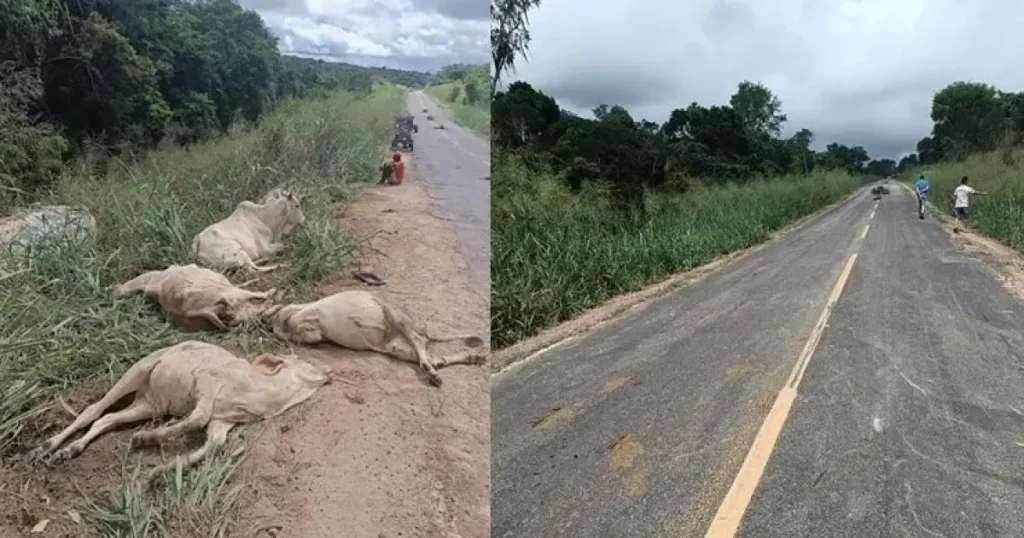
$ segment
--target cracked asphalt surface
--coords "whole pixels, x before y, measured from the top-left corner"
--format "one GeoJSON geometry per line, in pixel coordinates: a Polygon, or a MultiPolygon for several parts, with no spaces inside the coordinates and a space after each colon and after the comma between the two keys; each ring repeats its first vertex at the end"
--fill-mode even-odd
{"type": "Polygon", "coordinates": [[[737,533],[746,537],[843,536],[1024,536],[1024,519],[1016,514],[1024,499],[1024,373],[1024,308],[1000,286],[992,268],[958,251],[934,220],[917,221],[913,196],[894,187],[877,206],[864,191],[789,234],[693,284],[634,309],[586,335],[567,342],[493,377],[492,385],[492,537],[594,537],[703,536],[808,338],[844,265],[853,253],[859,255],[798,389],[797,398],[737,533]]]}
{"type": "Polygon", "coordinates": [[[455,123],[435,101],[422,91],[410,91],[407,96],[406,105],[408,112],[414,116],[419,129],[414,135],[416,165],[418,176],[424,181],[429,195],[440,210],[454,225],[465,257],[474,279],[489,291],[490,259],[490,148],[488,140],[455,123]],[[444,125],[444,129],[435,129],[439,125],[444,125]],[[434,120],[427,120],[428,115],[433,116],[434,120]]]}

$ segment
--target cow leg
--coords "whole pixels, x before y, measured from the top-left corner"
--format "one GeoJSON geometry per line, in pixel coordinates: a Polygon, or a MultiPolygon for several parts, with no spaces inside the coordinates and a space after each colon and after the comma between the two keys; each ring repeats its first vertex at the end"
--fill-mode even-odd
{"type": "Polygon", "coordinates": [[[208,424],[212,416],[212,409],[215,399],[210,397],[208,401],[202,400],[198,403],[191,413],[179,422],[173,424],[136,432],[132,437],[132,447],[157,443],[161,443],[171,438],[180,437],[189,432],[199,430],[208,424]]]}
{"type": "Polygon", "coordinates": [[[427,371],[431,383],[439,388],[443,384],[433,365],[426,346],[427,339],[416,332],[412,319],[402,310],[393,308],[385,302],[377,301],[388,326],[399,332],[401,338],[393,338],[388,347],[408,354],[410,347],[413,356],[420,367],[427,371]]]}
{"type": "Polygon", "coordinates": [[[272,288],[264,292],[255,292],[247,290],[241,289],[239,294],[243,300],[249,300],[253,299],[260,300],[264,300],[270,297],[276,292],[276,288],[272,288]]]}
{"type": "Polygon", "coordinates": [[[407,341],[402,335],[398,335],[386,344],[386,346],[382,349],[371,346],[371,350],[401,360],[418,364],[423,370],[427,372],[430,382],[436,386],[441,386],[441,379],[425,350],[423,355],[418,354],[414,346],[407,341]]]}
{"type": "Polygon", "coordinates": [[[264,266],[257,265],[253,259],[244,251],[240,249],[231,255],[231,261],[228,265],[232,267],[242,269],[249,272],[262,273],[271,271],[278,268],[279,264],[264,266]]]}
{"type": "MultiPolygon", "coordinates": [[[[205,458],[213,451],[219,448],[225,444],[227,440],[227,434],[235,424],[233,423],[220,420],[210,420],[206,428],[207,432],[207,439],[203,446],[185,457],[182,463],[182,467],[185,468],[193,465],[205,458]]],[[[149,477],[151,482],[160,475],[167,471],[176,467],[176,462],[172,461],[155,467],[150,473],[149,477]]]]}
{"type": "Polygon", "coordinates": [[[213,306],[199,311],[192,314],[195,317],[205,319],[220,329],[225,331],[229,330],[228,326],[222,321],[213,306]]]}
{"type": "Polygon", "coordinates": [[[467,364],[474,365],[483,364],[486,359],[486,355],[478,352],[469,351],[465,351],[453,355],[443,356],[435,360],[434,364],[437,368],[457,364],[467,364]]]}
{"type": "Polygon", "coordinates": [[[159,358],[151,355],[133,365],[105,395],[102,399],[83,410],[69,426],[59,433],[51,437],[30,453],[30,458],[35,459],[45,456],[64,444],[71,435],[97,421],[102,416],[103,412],[125,396],[134,392],[146,385],[150,373],[155,365],[159,362],[159,358]]]}
{"type": "Polygon", "coordinates": [[[128,424],[152,418],[155,413],[154,408],[145,400],[137,399],[132,405],[121,411],[103,416],[94,422],[88,432],[80,438],[52,455],[48,462],[50,464],[57,464],[75,457],[82,453],[87,445],[96,438],[119,425],[128,424]]]}

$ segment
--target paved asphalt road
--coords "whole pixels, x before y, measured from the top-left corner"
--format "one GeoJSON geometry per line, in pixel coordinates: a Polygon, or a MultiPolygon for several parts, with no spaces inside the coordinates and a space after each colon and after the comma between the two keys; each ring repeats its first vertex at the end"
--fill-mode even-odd
{"type": "Polygon", "coordinates": [[[934,220],[917,221],[913,196],[897,187],[877,205],[863,192],[789,235],[694,284],[631,311],[587,335],[546,352],[495,377],[492,383],[492,536],[496,538],[704,536],[761,428],[793,370],[852,254],[857,255],[817,347],[796,389],[796,399],[746,509],[737,534],[746,537],[1024,536],[1024,444],[1024,324],[1024,308],[1004,291],[987,265],[960,254],[934,220]]]}
{"type": "Polygon", "coordinates": [[[447,116],[440,106],[421,90],[408,93],[407,109],[415,118],[419,131],[413,135],[417,172],[426,185],[429,195],[446,217],[452,219],[471,272],[484,290],[489,290],[490,236],[490,148],[488,140],[457,124],[447,116]],[[434,116],[434,120],[427,120],[428,115],[434,116]],[[445,129],[434,129],[443,124],[445,129]]]}

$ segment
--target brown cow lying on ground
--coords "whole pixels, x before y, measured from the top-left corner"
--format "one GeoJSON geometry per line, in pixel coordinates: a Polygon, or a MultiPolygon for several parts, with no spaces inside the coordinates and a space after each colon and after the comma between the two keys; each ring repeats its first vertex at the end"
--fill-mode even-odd
{"type": "Polygon", "coordinates": [[[374,351],[402,360],[416,363],[427,372],[432,383],[439,387],[443,383],[435,368],[453,364],[482,364],[487,357],[483,352],[465,351],[455,355],[432,359],[427,350],[427,345],[432,342],[462,340],[465,345],[476,348],[483,345],[483,340],[477,336],[430,337],[407,313],[382,301],[369,292],[354,290],[337,293],[311,303],[273,306],[262,312],[264,320],[279,338],[305,344],[312,344],[328,341],[349,349],[374,351]]]}
{"type": "Polygon", "coordinates": [[[282,239],[306,221],[301,209],[299,199],[289,191],[279,188],[269,192],[260,204],[247,201],[240,202],[230,216],[207,227],[196,236],[192,244],[193,257],[203,265],[220,271],[240,269],[257,272],[264,272],[276,269],[279,265],[259,266],[255,263],[279,252],[283,247],[282,239]]]}
{"type": "Polygon", "coordinates": [[[253,303],[265,301],[274,294],[275,288],[264,292],[252,292],[233,285],[224,275],[212,270],[190,264],[185,266],[173,265],[164,270],[146,272],[127,282],[107,288],[118,295],[144,293],[149,299],[157,301],[168,316],[179,325],[185,325],[197,320],[204,320],[223,330],[227,330],[229,325],[251,317],[263,309],[253,303]]]}
{"type": "MultiPolygon", "coordinates": [[[[293,356],[262,355],[250,363],[215,345],[197,341],[188,341],[151,353],[132,366],[103,398],[82,411],[71,425],[43,443],[29,454],[32,460],[56,464],[77,456],[97,437],[118,426],[165,416],[185,417],[173,424],[136,432],[132,438],[132,446],[155,443],[205,428],[208,437],[204,445],[184,458],[184,466],[193,465],[224,444],[230,429],[236,424],[253,422],[277,415],[309,398],[319,388],[330,381],[329,370],[302,361],[293,356]],[[103,412],[124,397],[134,392],[134,402],[124,410],[101,416],[103,412]],[[88,433],[57,451],[74,433],[90,426],[88,433]]],[[[174,461],[153,468],[151,478],[175,466],[174,461]]]]}

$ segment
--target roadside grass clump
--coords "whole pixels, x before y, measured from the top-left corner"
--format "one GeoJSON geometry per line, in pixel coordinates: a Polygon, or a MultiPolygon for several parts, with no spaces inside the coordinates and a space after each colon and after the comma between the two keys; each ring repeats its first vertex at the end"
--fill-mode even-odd
{"type": "Polygon", "coordinates": [[[954,216],[954,199],[953,192],[964,175],[969,176],[969,185],[980,191],[988,192],[988,196],[971,196],[971,215],[967,224],[979,233],[997,240],[1016,250],[1024,252],[1024,160],[1024,150],[1005,149],[1000,151],[974,155],[961,162],[935,164],[904,175],[901,179],[909,183],[911,188],[922,172],[931,182],[928,200],[936,209],[949,216],[954,216]]]}
{"type": "Polygon", "coordinates": [[[498,159],[493,170],[492,203],[491,323],[492,349],[504,348],[557,323],[570,319],[614,296],[641,289],[672,274],[695,268],[723,255],[766,241],[772,232],[850,194],[863,183],[846,173],[821,173],[803,176],[756,180],[740,185],[694,186],[684,193],[650,192],[645,198],[643,211],[628,212],[617,207],[608,189],[587,184],[580,193],[573,193],[558,176],[533,172],[516,156],[498,159]]]}
{"type": "Polygon", "coordinates": [[[489,137],[490,131],[490,103],[485,93],[476,103],[471,104],[467,101],[463,84],[450,82],[429,87],[427,93],[452,112],[455,120],[460,124],[485,137],[489,137]]]}
{"type": "Polygon", "coordinates": [[[145,471],[138,466],[132,466],[122,458],[122,488],[94,499],[88,499],[83,518],[95,528],[101,536],[144,538],[169,536],[224,537],[237,528],[238,521],[229,516],[236,512],[244,498],[245,485],[229,483],[240,461],[242,439],[233,435],[218,457],[207,458],[187,472],[179,463],[157,486],[155,494],[150,494],[145,471]]]}
{"type": "MultiPolygon", "coordinates": [[[[380,85],[368,97],[339,93],[323,99],[284,102],[256,125],[239,125],[223,138],[185,148],[165,147],[130,164],[89,155],[66,166],[52,194],[43,202],[86,207],[98,221],[96,236],[55,236],[25,252],[0,251],[0,423],[0,460],[28,449],[25,441],[53,431],[39,418],[53,407],[54,395],[87,383],[109,387],[131,364],[152,351],[192,337],[220,343],[234,339],[247,350],[246,334],[187,334],[170,327],[141,297],[113,298],[105,288],[143,272],[191,262],[191,238],[208,225],[227,216],[241,200],[259,200],[269,189],[282,184],[301,196],[307,224],[288,239],[282,257],[289,267],[270,274],[270,278],[285,278],[285,290],[301,295],[349,260],[356,244],[335,225],[335,204],[348,200],[359,183],[374,179],[382,149],[390,139],[393,118],[402,105],[405,93],[395,86],[380,85]]],[[[144,529],[178,529],[176,521],[199,517],[188,506],[222,502],[209,496],[223,490],[203,481],[209,467],[184,472],[179,493],[179,510],[167,510],[173,500],[164,489],[146,501],[163,515],[151,526],[137,503],[108,503],[103,513],[94,501],[83,515],[101,530],[119,518],[129,521],[114,536],[157,536],[144,529]]],[[[221,453],[208,464],[227,468],[229,457],[221,453]]],[[[136,495],[128,481],[120,496],[136,495]]]]}

